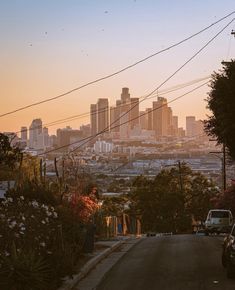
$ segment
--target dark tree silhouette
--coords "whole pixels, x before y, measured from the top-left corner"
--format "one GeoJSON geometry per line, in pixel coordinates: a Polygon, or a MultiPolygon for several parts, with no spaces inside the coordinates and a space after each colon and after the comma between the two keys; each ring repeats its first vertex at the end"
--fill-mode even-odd
{"type": "Polygon", "coordinates": [[[235,60],[231,60],[230,62],[223,62],[223,69],[216,73],[216,72],[212,75],[212,79],[210,84],[211,90],[207,99],[206,100],[208,103],[207,107],[209,108],[213,115],[207,118],[209,119],[204,121],[205,129],[209,136],[216,138],[219,144],[224,144],[228,148],[230,156],[235,160],[235,60]]]}
{"type": "Polygon", "coordinates": [[[137,177],[133,183],[133,191],[131,194],[131,198],[130,209],[137,214],[141,216],[143,231],[172,232],[178,233],[191,231],[192,222],[192,218],[198,221],[204,221],[208,212],[212,207],[211,199],[217,195],[218,191],[214,184],[204,176],[202,174],[193,172],[187,165],[183,163],[180,169],[178,167],[174,167],[169,170],[163,170],[156,176],[154,180],[149,180],[142,176],[137,177]]]}
{"type": "Polygon", "coordinates": [[[233,185],[229,187],[225,192],[221,193],[215,197],[213,201],[215,209],[216,208],[227,209],[231,210],[234,216],[235,216],[235,185],[233,185]]]}
{"type": "Polygon", "coordinates": [[[20,161],[22,156],[21,157],[21,152],[19,148],[11,146],[8,136],[4,135],[5,134],[0,133],[0,165],[5,165],[11,168],[14,168],[16,164],[16,163],[20,161]]]}

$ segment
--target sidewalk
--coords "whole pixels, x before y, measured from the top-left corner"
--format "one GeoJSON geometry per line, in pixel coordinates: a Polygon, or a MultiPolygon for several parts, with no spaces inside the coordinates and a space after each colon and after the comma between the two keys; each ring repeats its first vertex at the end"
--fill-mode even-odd
{"type": "Polygon", "coordinates": [[[88,290],[95,289],[95,286],[97,286],[105,274],[117,261],[123,255],[136,243],[141,239],[134,236],[120,236],[113,240],[101,241],[95,242],[95,249],[93,253],[86,255],[90,258],[81,269],[79,273],[73,276],[73,279],[66,280],[63,284],[58,290],[84,290],[88,290]]]}

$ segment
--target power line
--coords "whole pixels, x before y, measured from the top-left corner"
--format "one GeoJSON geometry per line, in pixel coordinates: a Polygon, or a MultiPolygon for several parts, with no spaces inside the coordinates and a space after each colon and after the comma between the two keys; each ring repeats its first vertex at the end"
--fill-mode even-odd
{"type": "MultiPolygon", "coordinates": [[[[61,119],[56,120],[48,123],[42,124],[42,126],[38,126],[31,128],[28,129],[29,131],[37,129],[43,127],[48,127],[57,125],[68,121],[73,121],[82,118],[87,117],[91,115],[95,115],[99,113],[107,111],[106,107],[105,109],[97,110],[96,110],[93,112],[86,112],[81,114],[73,115],[69,117],[61,119]]],[[[149,99],[155,98],[157,96],[161,96],[166,94],[171,93],[189,86],[193,85],[197,83],[205,80],[210,78],[210,76],[206,76],[201,78],[195,79],[186,83],[181,84],[173,86],[173,87],[157,92],[159,93],[148,98],[149,99]]],[[[20,133],[25,132],[28,130],[24,129],[22,130],[20,130],[13,133],[17,134],[20,133]]],[[[127,104],[123,104],[119,106],[121,108],[125,106],[127,106],[127,104]]],[[[145,96],[141,96],[140,99],[145,98],[145,96]]]]}
{"type": "MultiPolygon", "coordinates": [[[[153,94],[163,85],[169,80],[185,66],[193,59],[204,49],[230,25],[234,20],[234,18],[228,23],[214,36],[201,48],[191,57],[182,65],[172,74],[155,89],[142,100],[143,101],[145,100],[153,94]]],[[[67,147],[70,145],[76,144],[85,141],[84,143],[78,146],[69,153],[71,153],[78,149],[82,146],[89,142],[93,139],[97,137],[98,135],[102,134],[110,129],[109,126],[102,131],[90,136],[75,142],[47,151],[43,153],[39,154],[39,156],[67,147]]],[[[112,129],[113,129],[120,126],[130,122],[135,119],[139,118],[140,116],[136,117],[138,118],[133,118],[130,120],[121,124],[119,124],[111,128],[112,129]]],[[[117,122],[120,118],[116,119],[111,125],[117,122]]],[[[198,88],[208,83],[208,81],[200,86],[196,87],[198,88]]],[[[134,108],[134,105],[132,108],[125,113],[126,114],[134,108]]],[[[174,101],[180,98],[180,97],[173,99],[174,101]]],[[[187,94],[188,93],[181,95],[181,97],[187,94]]],[[[189,92],[196,90],[194,89],[189,92]]],[[[146,114],[142,114],[141,116],[145,115],[146,114]]],[[[167,104],[170,103],[169,101],[167,104]]],[[[148,114],[149,112],[145,113],[148,114]]],[[[152,111],[155,109],[151,110],[152,111]]]]}
{"type": "Polygon", "coordinates": [[[26,109],[35,106],[51,101],[61,98],[74,92],[83,88],[91,85],[98,82],[105,80],[121,73],[141,63],[146,61],[151,58],[155,56],[171,49],[189,40],[207,30],[213,26],[217,24],[223,20],[229,17],[233,14],[235,13],[235,11],[232,11],[232,12],[221,18],[220,19],[199,31],[184,39],[166,48],[156,52],[136,62],[121,69],[103,77],[94,80],[77,87],[66,92],[58,95],[54,97],[50,98],[30,104],[11,111],[1,114],[0,117],[3,117],[26,109]]]}
{"type": "MultiPolygon", "coordinates": [[[[168,81],[193,59],[204,49],[219,35],[233,22],[235,18],[234,18],[228,23],[217,33],[191,57],[173,73],[165,80],[155,89],[150,93],[142,100],[141,101],[145,100],[157,91],[162,86],[168,81]]],[[[79,143],[83,141],[86,141],[70,152],[70,153],[73,152],[78,149],[82,146],[89,142],[93,139],[102,134],[106,132],[110,129],[109,125],[108,127],[98,133],[91,136],[70,144],[48,151],[44,153],[40,154],[41,155],[63,148],[67,147],[67,146],[79,143]]],[[[136,117],[138,118],[133,118],[130,120],[121,124],[119,124],[111,128],[113,129],[120,126],[130,122],[135,119],[139,118],[140,116],[136,117]]],[[[126,112],[125,111],[125,115],[131,111],[135,106],[134,105],[131,109],[126,112]]],[[[120,120],[120,116],[118,119],[114,121],[111,125],[115,123],[119,120],[120,120]]],[[[204,85],[206,84],[199,86],[200,87],[204,85]]],[[[149,112],[145,113],[148,114],[149,112]]],[[[174,99],[175,100],[179,98],[174,99]]]]}
{"type": "MultiPolygon", "coordinates": [[[[182,69],[191,61],[202,51],[215,39],[232,23],[235,19],[234,17],[231,21],[230,21],[217,33],[204,45],[194,54],[175,71],[168,77],[156,88],[142,99],[139,103],[137,103],[123,114],[122,117],[127,114],[136,107],[140,103],[144,101],[156,92],[166,83],[182,69]]],[[[96,134],[90,137],[90,140],[85,142],[84,144],[95,138],[99,135],[109,130],[109,125],[108,127],[104,129],[96,134]]],[[[110,125],[110,126],[114,124],[122,118],[120,116],[119,118],[113,121],[110,125]]]]}

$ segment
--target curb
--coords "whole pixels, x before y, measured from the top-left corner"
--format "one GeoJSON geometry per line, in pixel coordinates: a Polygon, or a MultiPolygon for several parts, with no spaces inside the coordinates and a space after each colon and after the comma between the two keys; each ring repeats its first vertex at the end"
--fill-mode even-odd
{"type": "Polygon", "coordinates": [[[91,259],[83,266],[78,274],[74,275],[72,279],[65,280],[65,281],[61,287],[57,290],[70,290],[83,278],[102,260],[106,257],[112,252],[125,242],[125,240],[122,240],[115,243],[110,247],[91,259]]]}
{"type": "MultiPolygon", "coordinates": [[[[136,242],[132,244],[132,245],[128,250],[123,253],[123,255],[119,256],[119,257],[108,269],[103,275],[103,276],[100,277],[100,281],[98,283],[96,287],[102,282],[109,273],[111,270],[115,265],[123,256],[127,254],[128,251],[134,247],[144,239],[140,238],[135,240],[137,241],[136,242]]],[[[91,289],[95,289],[97,288],[93,288],[91,289]]]]}

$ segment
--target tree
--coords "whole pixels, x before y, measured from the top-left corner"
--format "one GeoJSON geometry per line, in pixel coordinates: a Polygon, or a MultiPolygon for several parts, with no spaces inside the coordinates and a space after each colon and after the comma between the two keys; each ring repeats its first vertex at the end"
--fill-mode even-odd
{"type": "Polygon", "coordinates": [[[212,208],[212,204],[211,199],[217,194],[216,187],[206,177],[199,173],[194,173],[189,167],[182,163],[181,168],[173,167],[169,170],[162,170],[153,181],[149,180],[142,176],[136,178],[133,185],[135,187],[132,193],[131,210],[142,216],[142,224],[144,231],[173,232],[177,233],[191,231],[192,219],[200,220],[203,221],[206,217],[208,210],[212,208]]]}
{"type": "Polygon", "coordinates": [[[107,197],[103,198],[102,208],[102,212],[103,216],[117,216],[121,215],[125,212],[126,206],[129,202],[129,199],[127,195],[124,194],[119,196],[115,196],[107,197]]]}
{"type": "Polygon", "coordinates": [[[17,167],[21,164],[22,158],[22,154],[19,148],[15,147],[12,146],[10,142],[8,137],[4,134],[0,133],[0,180],[9,180],[16,179],[16,175],[17,175],[16,171],[17,167]]]}
{"type": "Polygon", "coordinates": [[[235,216],[235,185],[231,185],[225,192],[219,194],[215,197],[213,201],[215,205],[215,208],[228,209],[232,211],[233,216],[235,216]]]}
{"type": "Polygon", "coordinates": [[[20,161],[21,157],[21,153],[19,148],[11,146],[11,144],[8,137],[4,134],[0,133],[0,165],[4,165],[9,167],[9,168],[13,169],[18,161],[20,161]]]}
{"type": "Polygon", "coordinates": [[[219,144],[224,144],[228,148],[230,156],[235,160],[235,94],[235,60],[231,60],[231,62],[223,62],[223,69],[216,73],[216,72],[212,75],[212,79],[210,84],[211,90],[207,99],[206,99],[208,103],[207,108],[213,113],[208,119],[204,121],[205,127],[206,132],[211,136],[216,138],[219,144]]]}
{"type": "Polygon", "coordinates": [[[218,190],[219,190],[212,181],[207,179],[206,177],[199,173],[193,173],[193,175],[190,180],[190,186],[186,199],[186,205],[191,214],[197,222],[198,221],[204,221],[208,212],[213,206],[213,198],[218,195],[218,190]]]}

